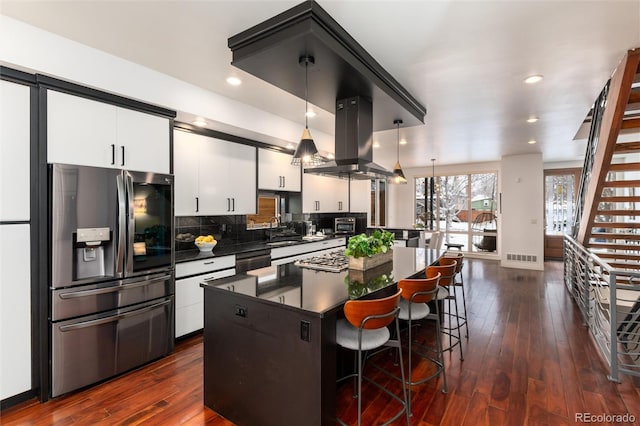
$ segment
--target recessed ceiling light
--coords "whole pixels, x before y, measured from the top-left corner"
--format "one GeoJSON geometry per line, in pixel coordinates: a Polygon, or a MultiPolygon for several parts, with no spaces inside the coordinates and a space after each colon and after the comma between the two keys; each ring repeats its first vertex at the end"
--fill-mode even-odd
{"type": "Polygon", "coordinates": [[[532,116],[527,119],[528,124],[529,123],[534,123],[538,121],[539,119],[539,118],[535,116],[532,116]]]}
{"type": "Polygon", "coordinates": [[[289,149],[294,149],[294,145],[290,143],[286,145],[286,148],[289,149]]]}
{"type": "Polygon", "coordinates": [[[532,140],[534,139],[530,140],[529,139],[528,144],[532,145],[535,144],[536,144],[536,140],[532,140]]]}
{"type": "Polygon", "coordinates": [[[317,115],[314,111],[310,110],[305,113],[307,117],[312,118],[316,116],[317,115]]]}
{"type": "Polygon", "coordinates": [[[232,77],[228,77],[226,80],[227,83],[233,86],[237,86],[242,84],[242,82],[238,77],[230,76],[232,77]]]}
{"type": "Polygon", "coordinates": [[[205,120],[202,118],[199,117],[191,123],[194,125],[200,127],[205,127],[207,124],[206,120],[205,120]]]}
{"type": "Polygon", "coordinates": [[[328,153],[327,156],[327,158],[332,159],[334,158],[334,154],[332,153],[328,153]]]}
{"type": "Polygon", "coordinates": [[[373,144],[373,148],[379,148],[380,146],[379,142],[375,141],[373,144]]]}
{"type": "Polygon", "coordinates": [[[543,75],[537,74],[539,75],[532,75],[525,78],[524,82],[528,84],[534,84],[539,82],[543,79],[543,75]]]}
{"type": "Polygon", "coordinates": [[[406,145],[407,143],[408,142],[404,139],[403,139],[399,141],[399,144],[402,145],[406,145]]]}

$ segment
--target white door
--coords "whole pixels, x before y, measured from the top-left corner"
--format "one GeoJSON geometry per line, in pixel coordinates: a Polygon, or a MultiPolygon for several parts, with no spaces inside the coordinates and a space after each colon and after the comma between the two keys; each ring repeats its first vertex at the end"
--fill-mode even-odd
{"type": "Polygon", "coordinates": [[[0,400],[22,393],[31,389],[31,319],[30,315],[31,303],[30,263],[31,259],[30,246],[30,224],[6,225],[0,225],[0,360],[0,378],[0,400]]]}
{"type": "Polygon", "coordinates": [[[0,81],[0,221],[21,221],[30,219],[30,87],[5,81],[0,81]]]}

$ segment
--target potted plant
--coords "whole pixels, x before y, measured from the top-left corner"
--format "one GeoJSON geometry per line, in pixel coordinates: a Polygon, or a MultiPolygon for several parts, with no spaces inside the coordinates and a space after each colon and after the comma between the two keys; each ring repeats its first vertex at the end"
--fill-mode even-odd
{"type": "Polygon", "coordinates": [[[382,230],[375,230],[371,235],[361,234],[349,238],[345,254],[349,259],[349,269],[365,270],[393,260],[392,248],[394,240],[394,234],[390,232],[382,230]]]}

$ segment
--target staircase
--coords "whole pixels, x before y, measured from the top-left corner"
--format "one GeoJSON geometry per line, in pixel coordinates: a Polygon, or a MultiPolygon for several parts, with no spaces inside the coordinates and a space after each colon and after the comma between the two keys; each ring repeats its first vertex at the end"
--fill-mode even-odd
{"type": "Polygon", "coordinates": [[[589,143],[579,191],[578,209],[580,213],[576,218],[576,240],[616,269],[640,271],[640,49],[629,50],[616,70],[594,107],[589,143]]]}

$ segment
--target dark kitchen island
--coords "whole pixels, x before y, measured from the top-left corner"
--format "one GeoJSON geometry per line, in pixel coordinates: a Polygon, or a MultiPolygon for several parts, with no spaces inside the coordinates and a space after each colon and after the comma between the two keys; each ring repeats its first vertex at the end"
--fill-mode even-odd
{"type": "Polygon", "coordinates": [[[335,340],[335,322],[342,314],[342,305],[349,299],[368,297],[378,298],[394,292],[399,279],[415,276],[437,260],[439,253],[428,249],[396,247],[393,251],[393,261],[366,272],[345,270],[341,272],[324,272],[297,266],[291,263],[259,269],[242,274],[202,283],[205,293],[204,358],[204,399],[205,405],[238,425],[322,425],[335,424],[337,351],[335,340]]]}

